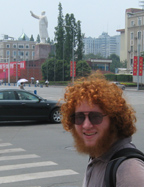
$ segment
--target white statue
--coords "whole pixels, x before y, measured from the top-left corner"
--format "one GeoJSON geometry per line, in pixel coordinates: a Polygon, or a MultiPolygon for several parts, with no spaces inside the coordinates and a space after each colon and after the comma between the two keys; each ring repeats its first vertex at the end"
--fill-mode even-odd
{"type": "Polygon", "coordinates": [[[41,43],[46,43],[46,38],[48,38],[48,34],[47,30],[48,26],[48,21],[46,16],[45,15],[45,11],[42,12],[40,16],[35,15],[32,11],[30,11],[31,15],[32,16],[37,19],[39,19],[39,33],[41,41],[41,43]]]}

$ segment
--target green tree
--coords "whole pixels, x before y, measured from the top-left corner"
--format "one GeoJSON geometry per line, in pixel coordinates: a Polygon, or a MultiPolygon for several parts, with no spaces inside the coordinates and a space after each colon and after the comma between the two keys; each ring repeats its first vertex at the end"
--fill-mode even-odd
{"type": "MultiPolygon", "coordinates": [[[[55,38],[56,54],[56,58],[58,63],[61,63],[61,60],[63,60],[62,67],[64,74],[64,80],[69,80],[70,78],[70,61],[73,60],[73,51],[74,53],[74,58],[76,54],[78,58],[78,60],[81,60],[83,55],[83,47],[81,29],[81,25],[79,20],[76,24],[76,18],[75,20],[74,14],[69,14],[67,13],[64,19],[62,11],[62,7],[61,3],[59,3],[59,7],[58,24],[56,28],[55,26],[55,38]]],[[[59,66],[58,64],[57,66],[59,66]]]]}
{"type": "Polygon", "coordinates": [[[75,49],[75,45],[76,41],[75,43],[76,29],[76,24],[75,19],[73,14],[69,15],[71,14],[66,14],[65,19],[65,23],[66,27],[65,28],[65,36],[64,51],[64,58],[67,62],[71,62],[69,61],[72,60],[72,59],[73,45],[75,49]]]}
{"type": "Polygon", "coordinates": [[[122,61],[120,62],[121,66],[121,68],[127,68],[127,60],[122,61]]]}
{"type": "Polygon", "coordinates": [[[112,63],[110,65],[110,71],[114,73],[115,73],[115,69],[118,68],[122,67],[121,66],[120,60],[119,56],[115,54],[112,54],[107,58],[112,60],[112,63]]]}
{"type": "Polygon", "coordinates": [[[33,35],[32,36],[31,34],[30,41],[34,41],[33,35]]]}
{"type": "Polygon", "coordinates": [[[63,52],[64,48],[63,50],[64,44],[64,20],[62,10],[62,6],[60,2],[58,6],[59,6],[58,10],[59,8],[58,23],[57,27],[55,27],[55,38],[56,44],[55,42],[56,50],[56,58],[60,60],[63,59],[63,52]]]}
{"type": "Polygon", "coordinates": [[[90,58],[97,59],[104,59],[102,55],[99,53],[95,55],[92,53],[85,55],[83,57],[84,60],[92,59],[90,58]]]}
{"type": "Polygon", "coordinates": [[[38,33],[36,41],[38,43],[40,43],[40,35],[38,33]]]}
{"type": "Polygon", "coordinates": [[[81,60],[77,62],[76,67],[76,75],[79,77],[88,76],[91,72],[91,68],[88,63],[84,60],[81,60]]]}
{"type": "Polygon", "coordinates": [[[77,23],[77,48],[76,53],[77,57],[77,61],[82,60],[83,56],[84,45],[83,40],[83,36],[81,32],[81,23],[79,20],[77,23]]]}
{"type": "Polygon", "coordinates": [[[56,58],[54,57],[52,57],[48,59],[42,64],[42,72],[43,78],[44,80],[48,79],[50,81],[62,81],[63,79],[63,60],[56,60],[56,58]]]}

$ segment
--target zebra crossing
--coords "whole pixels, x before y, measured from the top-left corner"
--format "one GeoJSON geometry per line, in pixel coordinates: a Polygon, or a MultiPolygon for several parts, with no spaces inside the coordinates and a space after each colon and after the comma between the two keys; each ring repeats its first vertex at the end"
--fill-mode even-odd
{"type": "MultiPolygon", "coordinates": [[[[0,140],[0,186],[3,184],[11,184],[16,182],[20,182],[39,179],[45,179],[55,177],[59,177],[71,175],[75,175],[80,174],[75,171],[70,169],[57,169],[58,163],[56,163],[52,161],[43,161],[35,160],[41,157],[40,156],[35,154],[26,154],[26,150],[25,150],[21,148],[11,148],[11,146],[14,146],[10,143],[2,143],[2,140],[0,140]],[[48,166],[52,166],[56,169],[48,170],[50,169],[46,169],[46,171],[38,171],[43,167],[50,167],[48,166]],[[3,176],[2,173],[4,172],[7,171],[12,174],[3,176]],[[19,161],[17,160],[23,160],[26,162],[24,163],[15,163],[19,161]],[[33,172],[29,171],[33,168],[37,168],[36,171],[37,172],[33,172]],[[10,162],[10,164],[4,164],[6,165],[1,164],[3,163],[2,161],[10,162]],[[22,170],[19,175],[19,172],[17,172],[14,174],[15,171],[19,171],[20,170],[22,170]],[[12,164],[13,161],[15,161],[16,162],[12,164]],[[10,153],[12,155],[7,155],[10,153]],[[29,160],[32,159],[32,162],[29,160]],[[20,153],[17,155],[15,154],[20,153]]],[[[39,186],[31,186],[30,184],[30,187],[41,187],[39,186]]]]}

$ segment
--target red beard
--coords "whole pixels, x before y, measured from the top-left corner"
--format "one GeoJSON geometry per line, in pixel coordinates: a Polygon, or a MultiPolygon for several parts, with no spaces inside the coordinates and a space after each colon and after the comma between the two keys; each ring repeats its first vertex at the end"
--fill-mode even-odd
{"type": "Polygon", "coordinates": [[[78,152],[90,155],[92,157],[98,157],[105,153],[112,145],[116,140],[117,139],[116,132],[115,133],[114,129],[110,129],[103,132],[103,135],[96,140],[98,141],[96,141],[94,146],[86,146],[83,140],[78,134],[75,129],[74,127],[71,131],[72,134],[74,138],[75,146],[78,152]]]}

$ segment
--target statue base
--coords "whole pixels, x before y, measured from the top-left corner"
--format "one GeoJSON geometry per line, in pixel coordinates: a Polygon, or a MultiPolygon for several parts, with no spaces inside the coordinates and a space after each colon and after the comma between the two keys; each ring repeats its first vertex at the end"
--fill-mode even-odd
{"type": "Polygon", "coordinates": [[[38,43],[40,44],[36,44],[35,47],[35,53],[34,60],[43,59],[44,59],[48,58],[50,53],[54,53],[55,49],[55,46],[50,44],[46,44],[38,43]]]}

